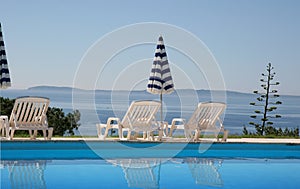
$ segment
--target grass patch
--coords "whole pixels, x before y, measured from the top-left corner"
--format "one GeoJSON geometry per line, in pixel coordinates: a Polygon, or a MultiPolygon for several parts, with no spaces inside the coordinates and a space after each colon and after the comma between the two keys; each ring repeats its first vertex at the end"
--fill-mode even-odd
{"type": "Polygon", "coordinates": [[[300,137],[298,136],[299,137],[291,136],[284,136],[268,135],[264,136],[258,135],[239,135],[235,134],[233,135],[229,135],[228,138],[272,138],[276,139],[274,138],[279,139],[277,138],[282,139],[299,139],[300,137]]]}

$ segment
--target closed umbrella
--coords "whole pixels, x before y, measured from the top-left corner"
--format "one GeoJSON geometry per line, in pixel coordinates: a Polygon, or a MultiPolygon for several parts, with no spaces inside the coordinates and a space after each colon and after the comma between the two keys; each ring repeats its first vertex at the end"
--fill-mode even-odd
{"type": "Polygon", "coordinates": [[[9,72],[8,65],[6,57],[4,42],[3,37],[1,25],[1,22],[0,25],[0,88],[4,88],[3,89],[11,86],[11,82],[9,72]]]}
{"type": "MultiPolygon", "coordinates": [[[[162,36],[159,36],[156,49],[152,67],[149,80],[148,82],[147,89],[148,92],[154,94],[159,94],[161,103],[162,103],[162,95],[165,94],[169,94],[173,92],[174,90],[174,86],[171,74],[169,65],[165,48],[162,36]]],[[[163,108],[161,105],[161,121],[163,121],[162,117],[163,113],[163,108]]]]}

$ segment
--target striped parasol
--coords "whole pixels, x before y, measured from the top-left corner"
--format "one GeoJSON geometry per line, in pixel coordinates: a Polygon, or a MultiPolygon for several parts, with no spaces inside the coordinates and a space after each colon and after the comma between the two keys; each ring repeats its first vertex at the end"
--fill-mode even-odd
{"type": "MultiPolygon", "coordinates": [[[[173,92],[174,90],[174,86],[171,74],[169,65],[165,48],[162,36],[159,36],[152,67],[149,80],[148,82],[147,91],[150,93],[155,94],[159,94],[161,102],[162,102],[162,95],[165,94],[169,94],[173,92]]],[[[163,109],[161,105],[161,122],[162,120],[163,109]]]]}
{"type": "Polygon", "coordinates": [[[11,84],[9,72],[8,65],[6,57],[4,42],[3,37],[1,25],[1,22],[0,25],[0,88],[4,88],[3,89],[11,86],[11,84]]]}

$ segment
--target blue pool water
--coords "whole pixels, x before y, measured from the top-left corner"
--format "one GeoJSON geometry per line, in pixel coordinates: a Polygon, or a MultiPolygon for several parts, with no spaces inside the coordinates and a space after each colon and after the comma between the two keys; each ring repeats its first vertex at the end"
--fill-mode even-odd
{"type": "Polygon", "coordinates": [[[87,188],[91,189],[96,188],[246,188],[299,188],[300,180],[299,172],[300,164],[300,160],[277,160],[247,159],[199,159],[195,158],[171,159],[167,161],[152,158],[147,160],[133,159],[123,159],[119,161],[128,162],[134,165],[140,162],[152,164],[154,166],[133,168],[122,166],[122,164],[115,165],[108,160],[66,160],[14,161],[3,161],[1,171],[1,188],[53,188],[57,189],[74,188],[87,188]],[[162,161],[161,165],[152,163],[158,162],[162,161]]]}
{"type": "Polygon", "coordinates": [[[199,188],[299,188],[300,184],[300,145],[282,144],[227,144],[217,143],[213,144],[181,143],[145,143],[123,142],[106,142],[92,141],[66,142],[58,141],[21,142],[1,141],[1,189],[20,188],[43,188],[47,189],[74,188],[199,188]]]}

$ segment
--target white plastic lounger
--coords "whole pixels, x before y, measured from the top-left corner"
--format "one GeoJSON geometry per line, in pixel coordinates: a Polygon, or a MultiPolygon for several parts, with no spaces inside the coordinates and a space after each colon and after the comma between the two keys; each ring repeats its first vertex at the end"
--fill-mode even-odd
{"type": "Polygon", "coordinates": [[[22,97],[16,99],[10,118],[9,123],[10,127],[9,129],[11,130],[10,139],[13,139],[15,129],[16,130],[28,130],[30,135],[30,139],[35,139],[37,135],[37,133],[38,129],[43,131],[44,139],[51,139],[53,131],[53,128],[48,127],[48,125],[46,113],[47,112],[50,101],[48,98],[36,97],[22,97]],[[47,136],[47,132],[48,130],[48,134],[47,136]],[[34,131],[34,133],[31,132],[34,131]]]}
{"type": "Polygon", "coordinates": [[[207,102],[203,103],[199,103],[196,109],[187,123],[186,123],[184,119],[178,118],[173,118],[171,126],[169,126],[170,129],[169,136],[172,136],[174,130],[177,129],[184,129],[185,135],[188,140],[190,140],[193,138],[194,142],[195,141],[199,140],[200,134],[202,132],[206,133],[207,132],[212,132],[214,133],[217,140],[218,141],[219,141],[218,134],[221,132],[225,133],[224,134],[222,140],[224,143],[227,139],[228,135],[228,130],[225,130],[221,119],[220,118],[221,115],[224,111],[226,107],[226,103],[210,102],[207,102]],[[220,126],[218,127],[217,128],[216,124],[218,120],[220,126]]]}
{"type": "Polygon", "coordinates": [[[96,124],[99,139],[104,139],[107,137],[109,129],[118,129],[119,137],[121,139],[126,139],[124,136],[124,132],[127,131],[127,139],[131,139],[131,132],[136,132],[136,134],[139,132],[143,132],[148,134],[148,140],[149,138],[149,134],[153,131],[159,129],[159,122],[156,121],[155,117],[159,109],[160,109],[161,103],[156,101],[136,101],[132,102],[121,122],[119,118],[111,117],[107,119],[107,124],[96,124]],[[101,133],[104,128],[105,130],[104,134],[101,133]],[[116,122],[115,124],[112,122],[116,122]]]}

